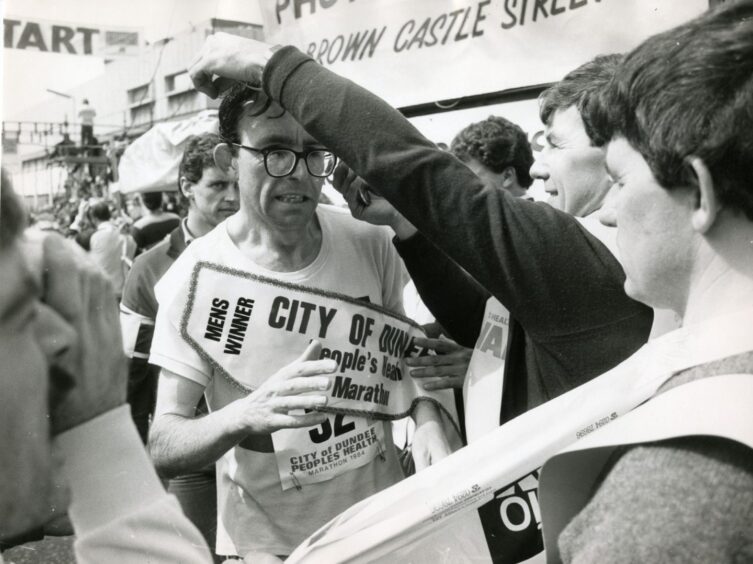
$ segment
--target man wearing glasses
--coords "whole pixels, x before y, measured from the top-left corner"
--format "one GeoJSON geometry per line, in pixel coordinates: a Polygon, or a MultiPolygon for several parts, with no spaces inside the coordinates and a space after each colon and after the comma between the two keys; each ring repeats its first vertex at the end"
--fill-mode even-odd
{"type": "MultiPolygon", "coordinates": [[[[356,502],[399,481],[402,474],[387,422],[359,417],[340,417],[309,410],[324,405],[336,365],[332,360],[320,360],[320,343],[312,342],[301,357],[278,371],[251,356],[240,377],[251,394],[240,393],[216,367],[181,337],[180,287],[185,287],[196,264],[203,261],[273,280],[281,296],[290,285],[362,300],[401,314],[404,274],[399,257],[393,249],[388,231],[353,220],[347,212],[317,204],[324,178],[333,172],[337,159],[276,104],[270,104],[263,93],[245,84],[234,87],[224,98],[219,110],[221,144],[215,149],[215,164],[239,178],[240,211],[188,247],[156,287],[159,306],[150,361],[162,367],[154,422],[149,436],[150,452],[160,473],[167,477],[218,462],[218,515],[217,554],[256,558],[261,553],[284,556],[321,525],[356,502]],[[282,429],[313,428],[306,433],[324,432],[328,427],[337,433],[339,428],[363,429],[381,438],[378,451],[355,463],[338,466],[326,480],[285,488],[271,433],[282,429]],[[205,392],[211,414],[195,419],[194,406],[205,392]]],[[[425,439],[427,457],[436,460],[450,452],[437,426],[437,415],[432,405],[422,401],[414,413],[418,427],[416,440],[425,439]]],[[[308,310],[301,304],[296,318],[292,304],[284,310],[288,331],[303,332],[303,315],[309,327],[320,322],[320,309],[308,310]]],[[[268,312],[247,310],[247,314],[266,320],[268,312]]],[[[262,346],[282,348],[280,343],[264,342],[262,346]]],[[[246,343],[256,337],[248,333],[246,343]]]]}

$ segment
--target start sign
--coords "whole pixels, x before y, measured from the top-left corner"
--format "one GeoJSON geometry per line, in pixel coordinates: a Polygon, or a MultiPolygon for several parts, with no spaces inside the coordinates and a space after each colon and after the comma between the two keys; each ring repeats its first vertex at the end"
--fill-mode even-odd
{"type": "Polygon", "coordinates": [[[139,31],[120,29],[112,29],[65,23],[56,23],[39,20],[33,21],[28,19],[9,16],[3,19],[4,29],[4,48],[77,55],[90,55],[106,57],[138,54],[140,46],[139,31]]]}

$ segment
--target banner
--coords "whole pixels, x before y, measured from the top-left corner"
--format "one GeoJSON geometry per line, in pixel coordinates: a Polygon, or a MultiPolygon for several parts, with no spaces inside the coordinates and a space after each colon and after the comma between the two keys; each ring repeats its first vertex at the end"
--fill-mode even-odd
{"type": "Polygon", "coordinates": [[[527,556],[511,554],[512,547],[497,541],[506,530],[491,531],[481,528],[478,509],[493,500],[506,510],[516,506],[528,518],[514,522],[507,516],[513,528],[533,519],[540,522],[539,506],[529,495],[537,485],[537,469],[552,455],[622,416],[653,396],[662,384],[676,372],[753,349],[753,334],[748,329],[752,311],[746,311],[676,330],[650,341],[631,357],[603,375],[522,415],[431,467],[357,504],[328,523],[298,547],[286,562],[290,564],[316,562],[434,562],[438,561],[504,563],[521,562],[527,556]],[[525,478],[533,471],[533,478],[525,478]]]}
{"type": "Polygon", "coordinates": [[[263,13],[266,41],[274,43],[295,45],[324,65],[381,96],[394,106],[399,107],[558,81],[569,71],[597,55],[629,50],[646,38],[698,15],[708,7],[707,0],[630,0],[395,0],[263,0],[260,4],[263,13]]]}
{"type": "Polygon", "coordinates": [[[103,57],[108,58],[140,55],[141,49],[140,30],[124,28],[111,28],[71,23],[51,22],[34,18],[7,16],[3,19],[4,29],[4,45],[5,49],[32,50],[40,52],[103,57]]]}

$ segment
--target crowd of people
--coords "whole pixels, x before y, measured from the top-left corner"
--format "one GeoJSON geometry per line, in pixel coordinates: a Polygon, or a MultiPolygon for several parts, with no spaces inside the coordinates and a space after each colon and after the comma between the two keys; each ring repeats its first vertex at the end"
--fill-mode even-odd
{"type": "MultiPolygon", "coordinates": [[[[334,398],[343,396],[344,358],[336,348],[367,342],[365,310],[408,325],[402,298],[409,277],[436,322],[409,345],[432,354],[405,355],[405,378],[419,383],[410,413],[415,425],[410,453],[417,474],[498,428],[613,369],[655,371],[661,375],[647,402],[560,454],[550,453],[541,475],[541,528],[517,530],[504,561],[524,561],[545,551],[550,562],[753,562],[753,335],[749,330],[753,304],[753,0],[738,0],[648,39],[629,53],[600,56],[571,71],[538,99],[547,144],[535,161],[524,131],[501,116],[467,126],[444,151],[419,133],[399,112],[365,89],[319,65],[297,49],[220,33],[209,36],[189,71],[197,90],[220,97],[219,133],[196,136],[186,143],[176,182],[188,210],[180,216],[163,211],[162,194],[141,196],[145,215],[121,229],[106,200],[82,204],[73,225],[92,222],[87,245],[31,227],[3,172],[0,214],[0,348],[2,356],[0,491],[0,547],[13,546],[44,535],[50,519],[68,513],[79,562],[277,562],[334,517],[405,478],[405,454],[393,443],[389,417],[378,417],[368,385],[355,388],[364,409],[333,410],[334,398]],[[346,199],[348,210],[319,203],[326,178],[346,199]],[[525,196],[534,179],[543,181],[549,202],[534,202],[525,196]],[[359,456],[337,458],[338,438],[351,437],[359,456]],[[303,465],[328,456],[319,473],[297,473],[285,463],[303,465]],[[207,316],[194,323],[199,296],[210,296],[207,316]],[[350,332],[334,323],[338,310],[352,313],[350,332]],[[208,268],[223,287],[202,287],[208,268]]],[[[374,370],[375,377],[403,381],[401,373],[374,370]]],[[[353,357],[349,375],[369,371],[365,356],[360,369],[353,357]]]]}

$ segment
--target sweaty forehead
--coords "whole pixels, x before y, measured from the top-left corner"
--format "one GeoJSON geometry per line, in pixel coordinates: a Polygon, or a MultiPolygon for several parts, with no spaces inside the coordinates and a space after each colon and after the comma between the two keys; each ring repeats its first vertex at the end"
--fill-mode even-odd
{"type": "Polygon", "coordinates": [[[271,145],[279,145],[292,148],[299,148],[315,146],[322,146],[315,139],[304,130],[302,126],[295,121],[289,113],[282,113],[276,103],[266,112],[260,116],[250,116],[244,113],[239,123],[239,131],[241,143],[259,148],[271,145]]]}

